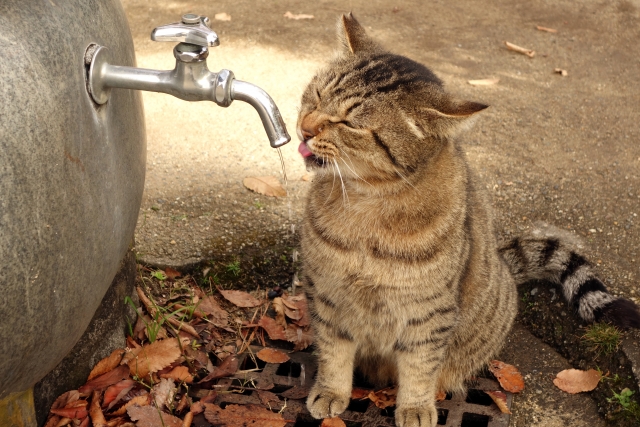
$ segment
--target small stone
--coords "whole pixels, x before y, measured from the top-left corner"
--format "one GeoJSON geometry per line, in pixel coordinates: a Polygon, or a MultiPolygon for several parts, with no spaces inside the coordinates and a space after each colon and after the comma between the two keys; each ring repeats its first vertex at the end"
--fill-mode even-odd
{"type": "Polygon", "coordinates": [[[533,289],[532,289],[530,293],[533,296],[535,296],[538,292],[539,291],[537,287],[533,289]]]}
{"type": "Polygon", "coordinates": [[[595,229],[589,229],[588,231],[591,233],[595,233],[598,231],[595,229]]]}
{"type": "Polygon", "coordinates": [[[537,391],[536,389],[536,394],[542,394],[542,390],[538,389],[537,391]]]}
{"type": "Polygon", "coordinates": [[[175,245],[176,243],[176,241],[175,240],[171,240],[170,244],[175,245]]]}

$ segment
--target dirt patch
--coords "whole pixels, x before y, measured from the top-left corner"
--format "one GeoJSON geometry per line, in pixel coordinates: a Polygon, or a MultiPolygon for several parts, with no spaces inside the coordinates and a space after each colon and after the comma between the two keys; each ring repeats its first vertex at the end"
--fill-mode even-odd
{"type": "Polygon", "coordinates": [[[568,306],[557,289],[549,283],[540,281],[532,281],[520,287],[519,313],[517,320],[537,337],[560,353],[575,369],[599,369],[605,377],[594,391],[587,393],[597,402],[599,414],[611,425],[623,427],[637,426],[640,422],[639,399],[640,393],[632,371],[631,363],[619,346],[614,343],[610,349],[596,345],[585,337],[590,325],[583,324],[568,306]],[[626,409],[614,393],[620,394],[625,388],[633,391],[626,409]]]}

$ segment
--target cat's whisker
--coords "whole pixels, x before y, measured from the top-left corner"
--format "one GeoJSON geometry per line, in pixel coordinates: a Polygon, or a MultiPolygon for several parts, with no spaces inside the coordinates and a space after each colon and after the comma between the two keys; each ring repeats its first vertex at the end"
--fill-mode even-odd
{"type": "Polygon", "coordinates": [[[409,185],[415,189],[417,188],[410,182],[396,169],[395,170],[396,174],[400,177],[409,185]]]}
{"type": "Polygon", "coordinates": [[[333,161],[339,175],[341,183],[343,198],[343,207],[347,210],[350,204],[344,181],[342,177],[340,169],[336,159],[334,157],[333,161]]]}
{"type": "MultiPolygon", "coordinates": [[[[347,162],[341,157],[340,156],[340,160],[342,160],[345,165],[356,177],[357,178],[371,186],[373,185],[371,184],[355,172],[355,170],[347,164],[347,162]]],[[[340,151],[346,155],[349,160],[351,164],[351,166],[355,167],[349,155],[343,150],[338,147],[337,147],[340,151]]]]}
{"type": "MultiPolygon", "coordinates": [[[[329,194],[324,204],[323,203],[323,207],[327,204],[330,199],[330,197],[332,194],[335,184],[335,178],[336,176],[335,169],[332,168],[333,173],[333,177],[332,186],[329,194]]],[[[325,161],[324,154],[322,157],[323,162],[325,161]]]]}

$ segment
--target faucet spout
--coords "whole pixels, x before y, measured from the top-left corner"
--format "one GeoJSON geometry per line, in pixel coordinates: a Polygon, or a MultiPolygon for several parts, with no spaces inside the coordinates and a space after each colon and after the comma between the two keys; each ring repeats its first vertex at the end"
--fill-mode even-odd
{"type": "Polygon", "coordinates": [[[231,84],[231,99],[238,100],[246,102],[253,106],[259,114],[270,141],[270,145],[274,148],[279,147],[289,142],[291,138],[287,131],[283,120],[279,111],[272,98],[262,89],[250,83],[234,79],[231,84]]]}

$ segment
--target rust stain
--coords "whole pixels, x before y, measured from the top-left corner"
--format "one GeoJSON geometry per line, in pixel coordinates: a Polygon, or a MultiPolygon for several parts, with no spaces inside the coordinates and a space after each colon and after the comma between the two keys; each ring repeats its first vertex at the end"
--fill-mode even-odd
{"type": "Polygon", "coordinates": [[[80,159],[77,157],[72,156],[70,153],[65,150],[64,154],[67,159],[76,164],[81,168],[82,172],[85,172],[85,168],[80,159]]]}

